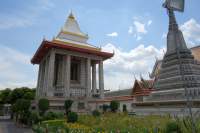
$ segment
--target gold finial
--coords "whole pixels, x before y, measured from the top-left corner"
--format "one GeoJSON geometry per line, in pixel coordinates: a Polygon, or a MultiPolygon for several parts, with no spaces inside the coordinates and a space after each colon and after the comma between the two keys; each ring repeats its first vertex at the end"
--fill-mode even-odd
{"type": "Polygon", "coordinates": [[[75,19],[74,14],[73,16],[72,10],[71,10],[68,18],[73,19],[75,19]]]}

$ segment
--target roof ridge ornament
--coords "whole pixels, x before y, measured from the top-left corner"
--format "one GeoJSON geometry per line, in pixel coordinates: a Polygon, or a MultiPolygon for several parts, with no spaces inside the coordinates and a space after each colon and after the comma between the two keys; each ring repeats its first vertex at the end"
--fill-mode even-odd
{"type": "Polygon", "coordinates": [[[176,21],[176,18],[174,14],[174,11],[184,12],[184,10],[185,0],[165,0],[164,4],[163,2],[163,7],[167,9],[169,18],[169,31],[177,31],[178,29],[178,25],[176,21]]]}
{"type": "Polygon", "coordinates": [[[165,0],[164,4],[163,2],[163,7],[168,9],[169,10],[177,11],[181,12],[185,12],[184,11],[185,0],[165,0]]]}
{"type": "Polygon", "coordinates": [[[68,17],[68,18],[75,19],[75,17],[71,9],[69,16],[68,17]]]}

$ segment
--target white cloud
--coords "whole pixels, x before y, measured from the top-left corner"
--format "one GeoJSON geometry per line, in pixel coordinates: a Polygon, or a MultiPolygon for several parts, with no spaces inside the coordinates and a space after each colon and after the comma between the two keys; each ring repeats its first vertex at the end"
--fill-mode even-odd
{"type": "Polygon", "coordinates": [[[152,24],[152,20],[149,20],[147,24],[149,26],[152,24]]]}
{"type": "Polygon", "coordinates": [[[182,31],[184,35],[184,37],[189,46],[199,44],[200,42],[200,23],[199,23],[194,19],[193,18],[187,21],[182,25],[181,24],[180,28],[182,31]]]}
{"type": "Polygon", "coordinates": [[[141,36],[137,36],[136,40],[138,41],[142,39],[142,37],[141,36]]]}
{"type": "Polygon", "coordinates": [[[163,49],[158,49],[151,45],[150,45],[146,47],[142,44],[135,48],[131,49],[131,50],[126,52],[124,51],[120,48],[115,47],[114,45],[109,43],[102,48],[105,51],[111,52],[115,51],[115,53],[114,57],[110,59],[105,61],[104,65],[105,69],[105,88],[108,89],[116,90],[120,88],[121,89],[132,87],[134,82],[134,74],[139,77],[140,73],[147,77],[148,73],[152,71],[152,68],[155,62],[155,57],[157,57],[162,58],[163,54],[163,49]]]}
{"type": "Polygon", "coordinates": [[[128,33],[131,34],[133,33],[133,26],[129,26],[128,33]]]}
{"type": "Polygon", "coordinates": [[[136,27],[136,32],[144,34],[148,33],[147,32],[147,30],[145,28],[145,24],[144,24],[140,22],[135,20],[134,23],[135,29],[136,27]]]}
{"type": "Polygon", "coordinates": [[[42,9],[47,10],[48,10],[54,7],[55,6],[53,2],[51,1],[53,0],[39,0],[39,3],[42,9]]]}
{"type": "Polygon", "coordinates": [[[3,89],[8,87],[11,88],[26,86],[31,87],[35,87],[35,80],[37,79],[33,79],[36,77],[36,67],[32,66],[30,63],[30,56],[26,54],[20,52],[14,49],[6,47],[2,45],[0,45],[0,73],[1,71],[0,78],[0,89],[3,89]]]}
{"type": "Polygon", "coordinates": [[[162,34],[162,39],[166,39],[167,38],[167,34],[165,33],[162,34]]]}
{"type": "Polygon", "coordinates": [[[107,34],[107,36],[112,37],[117,37],[118,35],[118,33],[117,32],[113,32],[109,34],[107,34]]]}
{"type": "Polygon", "coordinates": [[[149,20],[146,22],[145,23],[140,20],[139,18],[135,17],[134,18],[133,25],[129,26],[128,33],[132,35],[134,35],[134,36],[136,39],[138,41],[142,39],[143,35],[147,34],[148,30],[147,32],[148,27],[152,24],[152,20],[149,20]]]}
{"type": "Polygon", "coordinates": [[[25,18],[13,17],[5,15],[6,16],[1,15],[0,22],[0,29],[9,29],[15,27],[25,27],[30,26],[34,23],[29,19],[25,18]]]}
{"type": "Polygon", "coordinates": [[[31,5],[29,6],[25,9],[21,9],[14,12],[8,13],[10,14],[1,12],[0,15],[0,30],[2,29],[6,29],[22,27],[27,27],[32,25],[36,23],[36,21],[40,18],[38,18],[41,14],[43,11],[48,10],[54,7],[54,4],[50,1],[52,0],[37,0],[35,4],[36,5],[31,5]]]}

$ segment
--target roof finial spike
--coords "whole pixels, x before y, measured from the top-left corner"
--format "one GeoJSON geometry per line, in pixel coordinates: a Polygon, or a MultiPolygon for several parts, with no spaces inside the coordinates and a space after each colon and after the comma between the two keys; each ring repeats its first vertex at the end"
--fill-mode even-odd
{"type": "Polygon", "coordinates": [[[137,79],[135,73],[133,74],[135,79],[136,81],[137,79]]]}
{"type": "Polygon", "coordinates": [[[143,77],[142,79],[142,74],[140,72],[140,78],[142,81],[143,77]]]}
{"type": "Polygon", "coordinates": [[[163,55],[165,55],[165,50],[163,48],[163,55]]]}
{"type": "Polygon", "coordinates": [[[43,37],[43,41],[47,40],[46,39],[44,34],[43,37]]]}
{"type": "Polygon", "coordinates": [[[148,71],[149,78],[151,79],[152,77],[150,72],[148,71]]]}
{"type": "Polygon", "coordinates": [[[68,17],[68,18],[72,19],[76,19],[75,18],[73,14],[72,10],[71,8],[69,16],[68,17]]]}

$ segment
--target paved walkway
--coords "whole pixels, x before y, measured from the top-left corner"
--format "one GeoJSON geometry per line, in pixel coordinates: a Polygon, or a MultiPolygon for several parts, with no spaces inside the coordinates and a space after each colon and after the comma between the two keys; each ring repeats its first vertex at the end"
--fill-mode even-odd
{"type": "Polygon", "coordinates": [[[29,128],[19,128],[15,126],[14,122],[13,122],[10,120],[0,120],[0,133],[32,133],[32,130],[29,128]]]}

